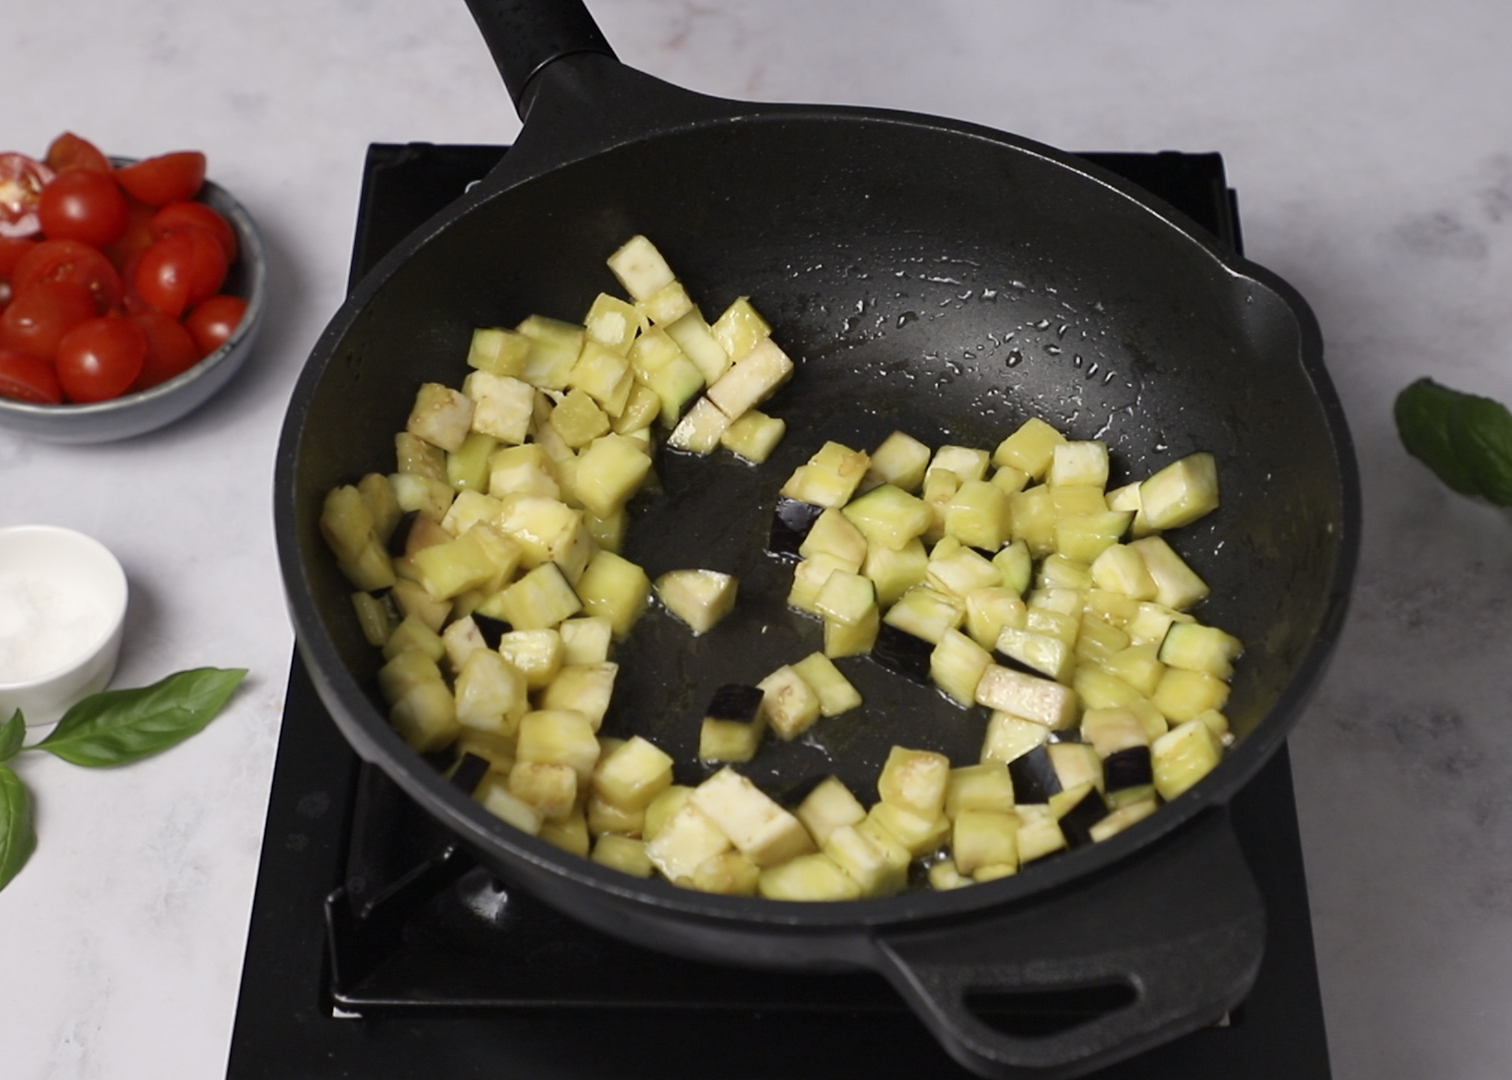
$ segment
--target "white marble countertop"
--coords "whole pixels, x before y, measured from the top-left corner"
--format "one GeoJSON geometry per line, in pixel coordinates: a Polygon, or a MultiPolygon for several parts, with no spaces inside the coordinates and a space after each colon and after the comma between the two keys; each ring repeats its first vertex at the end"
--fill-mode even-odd
{"type": "MultiPolygon", "coordinates": [[[[1241,200],[1248,254],[1295,283],[1314,306],[1362,460],[1366,529],[1355,605],[1336,662],[1292,742],[1331,1052],[1339,1080],[1507,1077],[1512,1066],[1512,653],[1512,523],[1448,492],[1398,447],[1389,412],[1395,392],[1419,375],[1512,402],[1512,6],[1475,0],[1281,0],[1249,5],[1173,0],[762,0],[595,0],[601,26],[626,61],[695,90],[761,99],[837,101],[954,115],[1073,149],[1222,151],[1241,200]]],[[[208,408],[162,432],[108,447],[62,448],[0,434],[0,525],[36,522],[74,526],[106,542],[124,562],[134,592],[117,685],[136,685],[202,663],[252,668],[246,687],[206,732],[160,757],[118,771],[92,772],[29,754],[17,766],[37,801],[38,852],[0,899],[0,1072],[13,1080],[223,1076],[291,643],[271,537],[271,466],[285,401],[311,344],[342,297],[364,150],[369,141],[508,142],[519,126],[462,0],[269,0],[265,3],[51,0],[8,8],[0,58],[8,99],[3,147],[39,153],[64,128],[127,156],[195,146],[261,223],[271,255],[272,311],[258,357],[208,408]]]]}

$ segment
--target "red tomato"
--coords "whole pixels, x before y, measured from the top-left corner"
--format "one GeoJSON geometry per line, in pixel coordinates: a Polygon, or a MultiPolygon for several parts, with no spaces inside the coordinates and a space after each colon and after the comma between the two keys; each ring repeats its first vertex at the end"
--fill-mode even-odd
{"type": "Polygon", "coordinates": [[[59,344],[56,361],[57,374],[64,392],[70,401],[84,403],[106,400],[119,396],[129,388],[141,372],[148,352],[147,337],[143,330],[124,316],[104,316],[83,322],[68,332],[59,344]]]}
{"type": "Polygon", "coordinates": [[[208,205],[193,201],[182,201],[169,204],[156,211],[151,221],[152,237],[156,239],[187,228],[200,228],[212,233],[225,251],[228,263],[235,261],[238,252],[237,239],[233,227],[221,214],[208,205]]]}
{"type": "Polygon", "coordinates": [[[199,190],[205,178],[206,159],[204,154],[196,151],[181,151],[149,158],[117,170],[115,175],[122,187],[133,196],[153,206],[162,206],[171,202],[192,199],[199,190]]]}
{"type": "Polygon", "coordinates": [[[127,267],[133,256],[146,249],[156,238],[152,232],[151,224],[156,208],[141,202],[128,194],[123,193],[128,208],[127,223],[122,235],[113,243],[104,248],[104,252],[110,260],[121,272],[124,281],[128,279],[127,267]]]}
{"type": "Polygon", "coordinates": [[[248,301],[239,297],[223,294],[209,298],[191,310],[184,318],[184,325],[192,336],[202,356],[207,356],[226,342],[239,324],[246,311],[248,301]]]}
{"type": "Polygon", "coordinates": [[[149,309],[129,316],[130,321],[142,329],[147,339],[148,351],[141,371],[129,390],[134,392],[146,389],[175,377],[197,364],[201,355],[190,332],[183,323],[156,309],[149,309]]]}
{"type": "Polygon", "coordinates": [[[128,225],[128,204],[125,196],[111,175],[81,169],[59,175],[42,190],[38,211],[43,232],[49,239],[72,239],[97,247],[103,247],[119,239],[128,225]]]}
{"type": "Polygon", "coordinates": [[[60,174],[77,170],[84,170],[111,175],[114,169],[107,157],[90,142],[69,132],[64,132],[49,145],[45,162],[55,173],[60,174]]]}
{"type": "Polygon", "coordinates": [[[0,157],[0,236],[13,237],[28,237],[41,230],[37,211],[42,190],[53,178],[53,171],[45,165],[19,153],[2,153],[0,157]]]}
{"type": "Polygon", "coordinates": [[[70,329],[96,316],[95,304],[86,290],[73,282],[42,280],[23,287],[18,285],[11,302],[0,318],[0,346],[22,351],[45,360],[53,359],[61,340],[70,329]]]}
{"type": "Polygon", "coordinates": [[[22,256],[18,261],[12,275],[12,283],[18,293],[36,281],[68,282],[82,287],[93,297],[98,314],[104,314],[120,305],[123,293],[121,278],[109,261],[98,249],[77,240],[44,240],[22,256]]]}
{"type": "Polygon", "coordinates": [[[7,277],[13,273],[17,263],[28,251],[37,246],[37,241],[25,238],[0,237],[0,276],[7,277]]]}
{"type": "Polygon", "coordinates": [[[59,404],[62,400],[62,390],[56,373],[50,363],[26,353],[10,349],[0,348],[0,396],[37,404],[59,404]]]}
{"type": "Polygon", "coordinates": [[[217,241],[204,230],[190,229],[168,235],[153,244],[143,252],[134,275],[134,283],[142,298],[154,307],[174,316],[180,316],[185,309],[215,294],[224,280],[227,269],[226,255],[217,241]]]}

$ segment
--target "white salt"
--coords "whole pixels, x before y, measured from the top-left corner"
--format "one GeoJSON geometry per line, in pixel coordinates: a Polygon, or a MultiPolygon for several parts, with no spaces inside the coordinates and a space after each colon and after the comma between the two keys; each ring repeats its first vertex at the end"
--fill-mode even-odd
{"type": "Polygon", "coordinates": [[[92,650],[108,631],[108,614],[87,589],[75,583],[46,578],[33,574],[0,574],[0,683],[15,683],[37,678],[64,667],[92,650]]]}

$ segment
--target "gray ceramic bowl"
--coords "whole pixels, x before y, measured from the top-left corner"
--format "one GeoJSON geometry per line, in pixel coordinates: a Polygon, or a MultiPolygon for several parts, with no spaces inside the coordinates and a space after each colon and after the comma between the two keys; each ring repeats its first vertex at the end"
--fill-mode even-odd
{"type": "MultiPolygon", "coordinates": [[[[236,230],[240,252],[221,290],[248,299],[248,306],[243,319],[226,343],[186,372],[148,390],[93,404],[38,405],[0,397],[0,428],[51,442],[80,444],[109,442],[128,438],[165,426],[197,408],[225,385],[250,355],[266,314],[266,256],[258,229],[247,211],[223,188],[207,180],[197,198],[222,214],[236,230]]],[[[122,159],[114,159],[117,165],[129,163],[122,159]]]]}

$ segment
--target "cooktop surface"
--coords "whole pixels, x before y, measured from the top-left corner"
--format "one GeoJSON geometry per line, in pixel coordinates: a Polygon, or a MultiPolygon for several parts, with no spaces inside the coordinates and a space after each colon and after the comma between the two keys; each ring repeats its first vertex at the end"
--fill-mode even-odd
{"type": "MultiPolygon", "coordinates": [[[[606,937],[497,882],[375,768],[359,761],[327,716],[297,655],[292,664],[228,1070],[230,1080],[360,1077],[369,1080],[484,1077],[759,1078],[848,1080],[917,1072],[934,1077],[971,1076],[950,1059],[880,975],[753,972],[673,958],[606,937]]],[[[1266,903],[1269,930],[1264,961],[1252,993],[1222,1026],[1202,1030],[1095,1074],[1101,1080],[1327,1080],[1330,1075],[1288,758],[1283,749],[1231,805],[1232,822],[1266,903]]],[[[353,282],[410,231],[489,170],[505,147],[383,144],[369,148],[352,265],[353,282]]],[[[1088,154],[1163,197],[1237,249],[1240,243],[1236,208],[1217,154],[1088,154]]],[[[1093,994],[1023,1002],[995,1020],[1019,1032],[1054,1031],[1116,1004],[1093,994]]]]}

